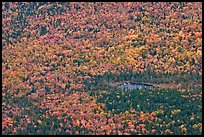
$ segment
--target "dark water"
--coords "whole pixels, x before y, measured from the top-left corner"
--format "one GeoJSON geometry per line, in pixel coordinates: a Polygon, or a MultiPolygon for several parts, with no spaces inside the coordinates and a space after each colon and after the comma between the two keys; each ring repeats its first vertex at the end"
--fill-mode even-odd
{"type": "Polygon", "coordinates": [[[138,90],[145,89],[153,89],[154,87],[154,86],[150,84],[140,83],[126,83],[118,85],[118,89],[119,88],[123,90],[129,90],[140,89],[138,90]]]}

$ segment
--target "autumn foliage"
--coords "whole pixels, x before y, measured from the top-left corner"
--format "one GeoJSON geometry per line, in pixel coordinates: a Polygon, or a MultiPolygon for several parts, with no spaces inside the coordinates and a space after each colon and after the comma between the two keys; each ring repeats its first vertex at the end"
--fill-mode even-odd
{"type": "Polygon", "coordinates": [[[30,135],[33,132],[26,129],[34,128],[38,132],[32,134],[55,134],[57,132],[65,134],[154,134],[156,131],[152,123],[159,119],[154,112],[144,113],[136,110],[132,108],[123,113],[116,114],[111,111],[107,111],[105,103],[99,103],[96,96],[90,96],[88,92],[86,82],[90,83],[95,76],[103,76],[108,73],[117,74],[130,72],[135,73],[143,73],[147,71],[159,74],[176,74],[180,75],[184,73],[191,74],[202,75],[202,16],[202,3],[178,2],[97,2],[90,3],[84,2],[15,2],[2,2],[2,95],[3,99],[2,110],[2,134],[19,134],[27,131],[30,135]],[[39,127],[46,127],[46,123],[44,119],[52,119],[49,128],[50,132],[42,133],[39,127]],[[29,116],[26,112],[33,113],[29,116]],[[146,128],[149,123],[151,126],[146,128]]]}

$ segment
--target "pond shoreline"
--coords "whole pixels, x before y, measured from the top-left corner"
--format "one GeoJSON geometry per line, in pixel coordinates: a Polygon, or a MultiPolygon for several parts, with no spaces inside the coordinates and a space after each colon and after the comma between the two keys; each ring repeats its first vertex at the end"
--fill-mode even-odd
{"type": "Polygon", "coordinates": [[[130,83],[126,83],[120,84],[119,83],[118,88],[125,90],[130,90],[137,89],[141,90],[139,89],[151,89],[155,87],[154,85],[145,83],[137,82],[128,82],[130,83]]]}

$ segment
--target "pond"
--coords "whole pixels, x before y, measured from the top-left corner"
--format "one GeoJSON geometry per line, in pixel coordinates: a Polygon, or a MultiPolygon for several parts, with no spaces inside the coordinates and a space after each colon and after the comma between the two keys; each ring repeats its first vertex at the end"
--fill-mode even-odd
{"type": "Polygon", "coordinates": [[[119,88],[123,90],[127,90],[125,91],[129,90],[140,89],[138,90],[145,89],[152,89],[155,87],[153,85],[144,83],[122,83],[124,84],[119,84],[118,87],[119,88]]]}

